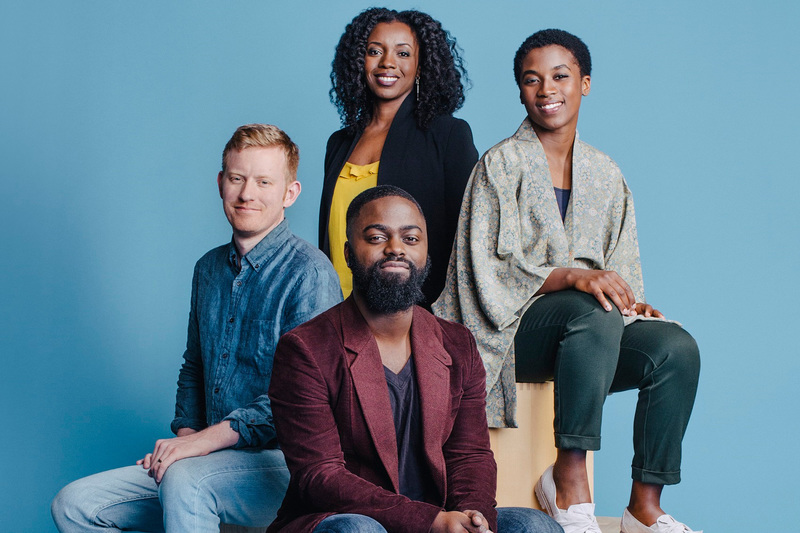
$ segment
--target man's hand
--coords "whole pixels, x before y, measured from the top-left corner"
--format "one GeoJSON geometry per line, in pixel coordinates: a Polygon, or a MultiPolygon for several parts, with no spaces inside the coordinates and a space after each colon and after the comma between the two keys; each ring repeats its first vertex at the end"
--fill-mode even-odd
{"type": "Polygon", "coordinates": [[[431,528],[431,533],[493,533],[488,528],[488,522],[480,512],[472,510],[465,510],[464,512],[454,511],[447,512],[442,510],[437,516],[431,528]]]}
{"type": "Polygon", "coordinates": [[[190,457],[204,456],[214,451],[232,446],[238,441],[239,435],[236,431],[232,430],[228,421],[227,420],[198,432],[187,428],[179,430],[176,438],[156,440],[154,450],[135,463],[150,471],[147,473],[155,479],[156,483],[160,483],[164,474],[171,464],[178,460],[190,457]]]}

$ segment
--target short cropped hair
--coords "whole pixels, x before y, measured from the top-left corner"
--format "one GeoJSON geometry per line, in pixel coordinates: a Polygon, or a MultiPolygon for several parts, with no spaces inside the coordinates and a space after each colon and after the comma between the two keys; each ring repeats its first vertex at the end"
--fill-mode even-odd
{"type": "Polygon", "coordinates": [[[424,214],[421,207],[415,198],[409,193],[401,188],[391,185],[380,185],[366,190],[355,197],[351,202],[346,213],[346,234],[349,241],[355,219],[359,216],[361,211],[364,206],[371,202],[382,198],[394,196],[403,198],[414,204],[424,219],[424,214]]]}
{"type": "Polygon", "coordinates": [[[531,50],[553,45],[561,46],[569,51],[573,56],[578,64],[581,76],[591,76],[591,58],[589,50],[585,43],[575,35],[559,29],[545,29],[537,32],[526,39],[519,48],[516,53],[514,60],[514,69],[515,83],[519,85],[523,60],[531,50]]]}
{"type": "Polygon", "coordinates": [[[239,127],[225,146],[222,156],[222,172],[225,173],[227,169],[227,156],[232,151],[241,151],[247,148],[258,147],[262,148],[277,147],[282,148],[286,157],[288,171],[287,184],[297,180],[297,170],[299,162],[299,149],[286,133],[276,126],[265,124],[248,124],[239,127]]]}

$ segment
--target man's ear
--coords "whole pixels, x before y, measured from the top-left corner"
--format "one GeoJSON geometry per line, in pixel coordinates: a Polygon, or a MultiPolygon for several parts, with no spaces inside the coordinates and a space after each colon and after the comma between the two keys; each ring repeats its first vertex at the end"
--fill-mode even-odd
{"type": "Polygon", "coordinates": [[[283,207],[286,208],[290,207],[296,200],[300,194],[302,188],[300,182],[296,180],[294,180],[287,186],[286,191],[284,196],[283,207]]]}
{"type": "Polygon", "coordinates": [[[345,261],[347,266],[350,267],[351,265],[350,257],[351,251],[350,244],[349,246],[349,241],[344,242],[344,251],[343,249],[345,261]]]}
{"type": "Polygon", "coordinates": [[[217,178],[217,182],[219,191],[220,198],[222,198],[222,191],[223,177],[223,173],[221,170],[218,174],[217,178]]]}

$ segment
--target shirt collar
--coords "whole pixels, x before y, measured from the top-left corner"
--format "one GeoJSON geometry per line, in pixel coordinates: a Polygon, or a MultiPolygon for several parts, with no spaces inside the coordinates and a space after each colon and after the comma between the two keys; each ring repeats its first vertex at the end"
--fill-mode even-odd
{"type": "MultiPolygon", "coordinates": [[[[243,258],[249,263],[251,267],[258,271],[267,263],[277,250],[288,238],[291,234],[289,227],[288,220],[285,218],[274,228],[252,249],[243,258]]],[[[232,266],[239,269],[237,258],[239,256],[234,243],[232,239],[229,245],[229,261],[232,266]]]]}

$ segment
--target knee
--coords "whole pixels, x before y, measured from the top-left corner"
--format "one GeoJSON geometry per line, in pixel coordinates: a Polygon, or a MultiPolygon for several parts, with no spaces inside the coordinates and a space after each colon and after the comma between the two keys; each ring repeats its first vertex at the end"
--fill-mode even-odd
{"type": "Polygon", "coordinates": [[[504,508],[498,508],[498,530],[503,531],[512,531],[522,533],[563,533],[561,526],[553,519],[541,511],[529,508],[513,507],[508,507],[504,508]]]}
{"type": "Polygon", "coordinates": [[[670,373],[687,385],[696,384],[699,378],[700,364],[700,358],[698,346],[694,338],[682,328],[675,325],[671,334],[664,342],[662,348],[665,353],[663,365],[668,368],[670,373]]]}
{"type": "Polygon", "coordinates": [[[59,530],[63,530],[66,524],[82,522],[87,518],[90,513],[85,507],[86,505],[85,491],[82,490],[81,485],[82,480],[78,480],[72,483],[60,490],[51,503],[51,515],[55,523],[59,530]]]}
{"type": "Polygon", "coordinates": [[[314,530],[314,533],[386,533],[386,529],[377,521],[364,515],[354,514],[338,514],[330,516],[322,521],[314,530]]]}
{"type": "Polygon", "coordinates": [[[179,460],[171,464],[163,476],[159,488],[159,494],[163,502],[165,494],[173,497],[183,494],[196,493],[196,489],[202,480],[198,473],[196,468],[192,468],[191,462],[186,460],[179,460]]]}
{"type": "Polygon", "coordinates": [[[609,339],[612,343],[619,344],[624,328],[624,319],[612,302],[612,311],[606,311],[593,295],[577,291],[566,291],[564,296],[570,300],[576,314],[572,320],[573,329],[583,329],[596,336],[609,339]]]}

